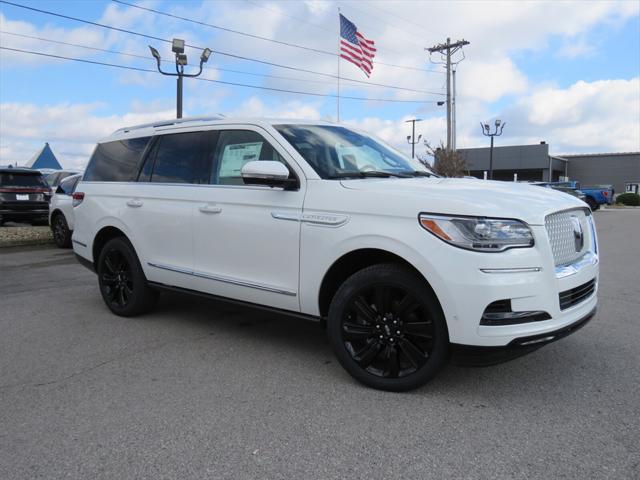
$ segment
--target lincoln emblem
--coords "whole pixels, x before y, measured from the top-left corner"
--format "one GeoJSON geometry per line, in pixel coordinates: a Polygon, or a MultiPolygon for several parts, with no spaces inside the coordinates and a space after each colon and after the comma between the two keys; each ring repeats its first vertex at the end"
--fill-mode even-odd
{"type": "Polygon", "coordinates": [[[571,219],[573,230],[575,246],[575,251],[580,252],[584,245],[584,236],[582,226],[580,221],[578,217],[572,216],[571,219]]]}

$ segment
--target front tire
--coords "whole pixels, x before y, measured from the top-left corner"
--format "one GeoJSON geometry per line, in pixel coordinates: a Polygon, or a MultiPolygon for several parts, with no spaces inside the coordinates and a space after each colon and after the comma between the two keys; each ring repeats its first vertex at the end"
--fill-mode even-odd
{"type": "Polygon", "coordinates": [[[137,315],[148,311],[153,308],[159,295],[157,291],[150,288],[133,247],[125,237],[118,237],[108,241],[100,251],[97,268],[100,290],[104,301],[107,306],[114,314],[127,317],[137,315]]]}
{"type": "Polygon", "coordinates": [[[355,379],[372,388],[391,391],[404,391],[417,388],[425,384],[441,370],[448,360],[449,342],[445,319],[436,297],[423,279],[409,269],[397,264],[377,264],[359,271],[347,279],[334,296],[330,306],[327,324],[329,340],[340,363],[355,379]]]}

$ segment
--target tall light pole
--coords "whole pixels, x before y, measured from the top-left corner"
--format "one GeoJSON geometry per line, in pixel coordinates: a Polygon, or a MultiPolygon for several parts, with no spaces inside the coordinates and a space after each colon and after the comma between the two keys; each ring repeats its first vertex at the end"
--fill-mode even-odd
{"type": "Polygon", "coordinates": [[[500,119],[495,119],[495,129],[493,133],[491,133],[491,129],[489,124],[484,124],[480,123],[482,130],[484,136],[488,136],[491,138],[490,149],[489,181],[493,179],[493,160],[494,136],[500,136],[506,123],[506,122],[502,123],[500,119]]]}
{"type": "Polygon", "coordinates": [[[156,59],[158,71],[164,75],[177,77],[177,97],[176,112],[177,118],[182,118],[183,90],[183,77],[191,78],[199,76],[202,72],[203,68],[203,64],[207,62],[212,52],[208,47],[203,50],[200,58],[199,71],[194,74],[184,74],[184,68],[187,64],[187,56],[184,52],[185,40],[174,38],[172,42],[172,50],[175,54],[176,73],[172,73],[166,72],[161,69],[161,57],[158,51],[154,47],[149,46],[152,56],[156,59]]]}
{"type": "Polygon", "coordinates": [[[408,142],[412,147],[412,159],[415,158],[415,146],[420,140],[422,136],[421,133],[418,137],[416,141],[415,134],[415,123],[423,120],[421,119],[410,119],[412,120],[408,120],[404,123],[412,123],[412,135],[406,137],[408,142]]]}

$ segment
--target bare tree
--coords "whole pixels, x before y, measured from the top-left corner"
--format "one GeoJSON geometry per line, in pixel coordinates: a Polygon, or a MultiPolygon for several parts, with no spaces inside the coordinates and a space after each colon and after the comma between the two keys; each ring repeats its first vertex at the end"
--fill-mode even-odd
{"type": "MultiPolygon", "coordinates": [[[[434,157],[433,170],[439,175],[447,177],[461,177],[468,174],[468,170],[464,159],[456,150],[448,150],[441,141],[439,148],[432,147],[430,143],[426,142],[427,155],[434,157]]],[[[421,162],[426,163],[426,158],[419,158],[421,162]]]]}

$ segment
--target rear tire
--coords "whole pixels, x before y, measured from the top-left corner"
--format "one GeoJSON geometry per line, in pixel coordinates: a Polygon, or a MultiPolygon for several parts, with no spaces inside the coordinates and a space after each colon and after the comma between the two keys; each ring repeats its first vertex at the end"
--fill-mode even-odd
{"type": "Polygon", "coordinates": [[[355,379],[372,388],[391,391],[404,391],[417,388],[425,384],[443,368],[449,358],[449,340],[445,319],[436,297],[423,279],[409,269],[397,264],[388,263],[371,266],[357,272],[347,279],[334,296],[329,309],[327,328],[330,343],[340,363],[355,379]]]}
{"type": "Polygon", "coordinates": [[[57,213],[52,219],[51,224],[51,228],[53,236],[54,241],[58,247],[63,248],[71,248],[71,239],[72,233],[69,229],[65,218],[63,214],[57,213]]]}
{"type": "Polygon", "coordinates": [[[100,290],[106,305],[114,314],[127,317],[141,314],[151,310],[157,301],[159,293],[149,286],[135,251],[130,242],[125,237],[118,237],[108,241],[100,252],[97,266],[97,270],[100,290]]]}

